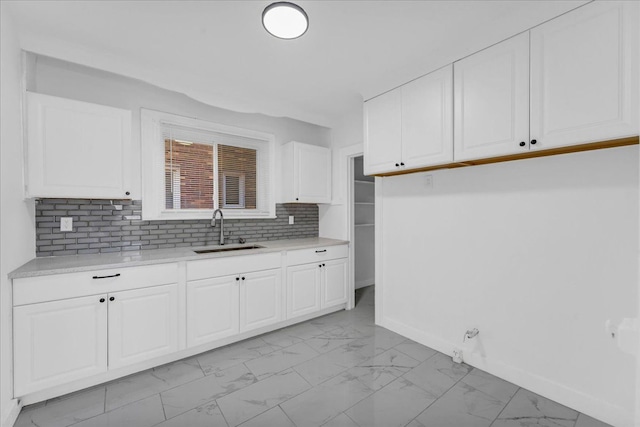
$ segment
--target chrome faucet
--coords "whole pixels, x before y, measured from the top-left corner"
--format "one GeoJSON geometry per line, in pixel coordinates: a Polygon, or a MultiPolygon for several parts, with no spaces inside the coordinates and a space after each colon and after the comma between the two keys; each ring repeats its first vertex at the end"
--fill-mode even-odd
{"type": "Polygon", "coordinates": [[[212,227],[215,227],[216,223],[216,218],[218,211],[220,214],[220,232],[219,245],[224,245],[224,218],[223,213],[220,209],[216,209],[213,213],[211,224],[212,227]]]}

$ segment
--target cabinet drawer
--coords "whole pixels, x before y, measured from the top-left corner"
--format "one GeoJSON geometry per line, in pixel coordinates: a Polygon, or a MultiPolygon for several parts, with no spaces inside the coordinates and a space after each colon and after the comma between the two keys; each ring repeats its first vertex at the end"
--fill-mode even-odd
{"type": "Polygon", "coordinates": [[[309,249],[287,251],[287,265],[296,265],[332,259],[348,257],[348,245],[340,245],[338,246],[332,246],[320,247],[309,249]]]}
{"type": "Polygon", "coordinates": [[[281,268],[281,252],[275,253],[241,256],[237,256],[191,261],[187,263],[187,280],[200,280],[202,279],[250,272],[255,271],[277,268],[281,268]]]}
{"type": "Polygon", "coordinates": [[[173,283],[178,282],[178,269],[176,263],[147,266],[96,270],[76,273],[62,274],[17,279],[13,279],[14,306],[97,294],[173,283]]]}

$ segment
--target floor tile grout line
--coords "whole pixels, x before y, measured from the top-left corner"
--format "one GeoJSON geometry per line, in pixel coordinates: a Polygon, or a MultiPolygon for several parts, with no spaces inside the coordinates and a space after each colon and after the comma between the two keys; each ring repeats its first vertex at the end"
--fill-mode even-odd
{"type": "Polygon", "coordinates": [[[491,421],[490,427],[499,419],[501,414],[503,413],[514,398],[522,388],[520,387],[518,387],[518,388],[508,401],[506,405],[504,406],[500,412],[492,422],[491,421]]]}
{"type": "Polygon", "coordinates": [[[345,416],[351,420],[355,425],[360,426],[360,424],[358,423],[345,412],[343,412],[345,416]]]}
{"type": "MultiPolygon", "coordinates": [[[[438,401],[458,384],[468,373],[467,373],[457,381],[441,394],[437,397],[428,405],[415,417],[409,421],[409,423],[417,419],[420,415],[426,411],[438,401]]],[[[430,394],[430,392],[418,384],[404,377],[405,373],[401,377],[415,385],[417,387],[430,394]]],[[[452,379],[454,378],[448,377],[452,379]]]]}
{"type": "Polygon", "coordinates": [[[282,407],[279,405],[283,404],[281,403],[278,405],[277,406],[287,418],[288,419],[289,419],[294,426],[298,426],[296,424],[290,417],[282,407]]]}
{"type": "Polygon", "coordinates": [[[222,408],[219,404],[218,401],[218,399],[215,399],[214,401],[220,411],[221,414],[227,426],[228,427],[230,426],[229,422],[226,417],[222,408]]]}
{"type": "Polygon", "coordinates": [[[163,412],[163,414],[165,421],[168,419],[166,413],[164,402],[162,398],[162,397],[161,393],[158,393],[158,394],[162,408],[163,412]]]}

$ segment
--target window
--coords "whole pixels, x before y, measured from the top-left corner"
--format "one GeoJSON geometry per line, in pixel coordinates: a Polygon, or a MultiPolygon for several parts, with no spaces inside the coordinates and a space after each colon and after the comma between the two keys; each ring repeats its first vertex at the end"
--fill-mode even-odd
{"type": "Polygon", "coordinates": [[[275,218],[275,205],[273,201],[273,136],[243,129],[234,128],[200,120],[142,109],[143,187],[143,219],[191,219],[210,218],[214,209],[221,208],[227,218],[275,218]]]}
{"type": "Polygon", "coordinates": [[[246,189],[245,184],[245,175],[231,172],[223,172],[223,190],[221,197],[220,205],[225,208],[245,208],[245,193],[246,189]]]}

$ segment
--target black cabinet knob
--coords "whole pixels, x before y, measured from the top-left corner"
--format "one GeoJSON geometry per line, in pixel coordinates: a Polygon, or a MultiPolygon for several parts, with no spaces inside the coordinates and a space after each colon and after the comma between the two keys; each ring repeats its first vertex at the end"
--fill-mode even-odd
{"type": "Polygon", "coordinates": [[[242,277],[242,280],[245,280],[245,277],[242,277]]]}
{"type": "Polygon", "coordinates": [[[300,200],[298,199],[300,198],[296,198],[296,201],[300,200]]]}
{"type": "Polygon", "coordinates": [[[125,195],[129,196],[127,195],[130,195],[130,193],[131,192],[127,191],[126,190],[125,195]]]}
{"type": "Polygon", "coordinates": [[[395,163],[395,166],[398,167],[400,166],[399,163],[395,163]]]}
{"type": "Polygon", "coordinates": [[[532,139],[530,142],[530,144],[534,145],[538,142],[537,141],[536,139],[532,139]]]}
{"type": "Polygon", "coordinates": [[[326,265],[323,263],[322,266],[323,267],[326,265]]]}
{"type": "Polygon", "coordinates": [[[323,267],[322,266],[322,264],[319,264],[319,268],[323,267]]]}
{"type": "Polygon", "coordinates": [[[239,281],[241,279],[238,277],[236,277],[236,281],[239,281]]]}
{"type": "Polygon", "coordinates": [[[402,166],[406,165],[402,162],[399,164],[402,166]]]}
{"type": "Polygon", "coordinates": [[[102,303],[106,302],[105,301],[105,298],[100,298],[99,302],[102,303]]]}
{"type": "Polygon", "coordinates": [[[108,299],[111,301],[114,301],[115,299],[116,298],[112,296],[108,299]]]}
{"type": "Polygon", "coordinates": [[[523,147],[527,144],[523,141],[519,143],[519,146],[523,147]]]}

